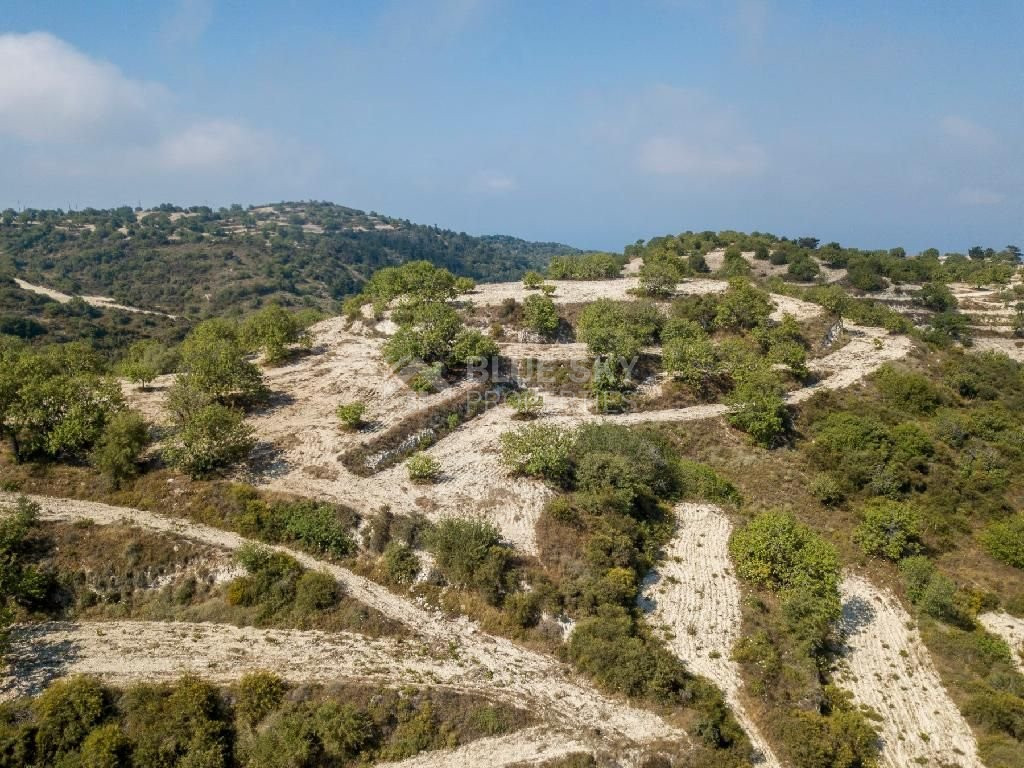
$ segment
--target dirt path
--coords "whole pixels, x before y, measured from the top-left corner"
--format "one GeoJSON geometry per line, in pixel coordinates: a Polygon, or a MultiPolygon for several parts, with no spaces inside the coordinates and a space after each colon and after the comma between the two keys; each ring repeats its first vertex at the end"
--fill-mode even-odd
{"type": "Polygon", "coordinates": [[[974,349],[985,351],[989,350],[1002,353],[1014,360],[1018,362],[1024,362],[1024,339],[1012,338],[988,337],[976,337],[974,340],[974,349]]]}
{"type": "MultiPolygon", "coordinates": [[[[523,649],[506,639],[483,634],[475,623],[463,617],[450,617],[424,609],[378,584],[341,567],[284,547],[272,547],[294,557],[306,567],[326,570],[340,582],[350,596],[411,628],[425,642],[446,650],[454,661],[480,670],[496,691],[527,707],[538,717],[575,733],[599,732],[606,740],[642,743],[660,739],[685,739],[686,735],[654,715],[598,693],[590,685],[552,658],[523,649]]],[[[44,519],[76,520],[91,519],[99,524],[122,522],[153,530],[169,532],[229,550],[235,550],[249,542],[245,538],[230,532],[153,513],[91,502],[43,497],[30,497],[42,506],[44,519]]],[[[17,498],[14,494],[0,493],[0,503],[12,504],[17,498]]]]}
{"type": "MultiPolygon", "coordinates": [[[[637,298],[632,292],[638,287],[638,277],[623,277],[618,279],[587,281],[561,280],[546,281],[555,287],[555,292],[551,297],[556,304],[575,304],[592,302],[598,299],[631,300],[637,298]]],[[[464,297],[474,304],[482,306],[499,305],[510,298],[520,302],[530,295],[538,295],[539,291],[526,289],[521,282],[482,283],[464,297]]],[[[785,313],[792,314],[798,320],[812,319],[822,314],[823,310],[819,305],[786,296],[770,294],[776,306],[772,314],[773,319],[780,320],[785,313]]],[[[677,285],[675,295],[682,296],[724,292],[728,287],[728,281],[703,278],[688,278],[677,285]]]]}
{"type": "Polygon", "coordinates": [[[1024,675],[1024,619],[1001,612],[990,612],[978,615],[978,620],[987,631],[1003,639],[1010,648],[1014,663],[1018,670],[1024,675]]]}
{"type": "Polygon", "coordinates": [[[24,290],[45,296],[59,303],[65,304],[70,302],[75,298],[81,298],[85,303],[98,308],[118,310],[140,314],[160,316],[175,320],[176,316],[153,310],[146,310],[117,303],[114,299],[106,297],[85,295],[79,296],[74,296],[40,286],[34,285],[18,278],[14,278],[15,283],[24,290]]]}
{"type": "Polygon", "coordinates": [[[407,684],[443,685],[461,690],[493,692],[493,686],[479,669],[438,657],[423,641],[371,638],[351,633],[266,629],[209,623],[121,621],[75,623],[55,622],[16,626],[12,632],[11,649],[4,659],[11,664],[8,676],[0,686],[0,697],[39,693],[53,678],[82,673],[99,676],[115,685],[174,679],[189,671],[219,683],[229,683],[256,669],[267,669],[294,683],[324,683],[339,679],[407,684]]]}
{"type": "Polygon", "coordinates": [[[728,517],[714,505],[685,503],[676,506],[677,530],[661,564],[644,590],[644,605],[651,610],[651,622],[666,629],[669,646],[690,670],[709,679],[722,690],[756,752],[756,764],[776,768],[782,768],[757,725],[747,712],[740,697],[740,671],[731,654],[741,626],[740,589],[733,572],[727,546],[732,527],[728,517]]]}
{"type": "Polygon", "coordinates": [[[397,762],[375,764],[374,768],[501,768],[506,766],[535,764],[574,753],[590,751],[587,745],[575,737],[555,732],[544,726],[521,730],[512,734],[478,740],[452,750],[433,751],[397,762]]]}
{"type": "Polygon", "coordinates": [[[944,766],[955,764],[964,768],[982,768],[974,735],[943,687],[937,672],[909,614],[889,591],[879,589],[860,576],[848,574],[840,586],[843,604],[842,627],[846,640],[845,656],[837,675],[838,682],[852,693],[857,704],[870,707],[881,716],[879,727],[883,745],[881,756],[884,765],[900,768],[913,765],[944,766]]]}

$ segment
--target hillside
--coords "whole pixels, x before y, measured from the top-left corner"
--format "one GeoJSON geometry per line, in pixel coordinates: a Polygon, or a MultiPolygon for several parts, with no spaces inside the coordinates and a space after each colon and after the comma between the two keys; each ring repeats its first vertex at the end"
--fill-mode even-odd
{"type": "MultiPolygon", "coordinates": [[[[871,252],[761,234],[686,233],[629,246],[623,254],[565,254],[521,281],[471,284],[421,260],[378,270],[330,317],[276,307],[194,323],[179,346],[141,345],[116,366],[84,350],[0,337],[0,508],[0,550],[14,575],[5,596],[14,623],[0,695],[8,697],[7,741],[36,744],[33,767],[56,755],[90,758],[100,736],[114,734],[142,766],[155,690],[168,723],[195,723],[208,740],[182,748],[189,754],[218,743],[226,766],[301,766],[281,745],[315,745],[328,765],[472,766],[859,767],[1024,767],[1024,619],[1024,447],[1024,355],[1021,270],[1016,249],[945,255],[871,252]],[[45,738],[61,709],[88,695],[116,702],[64,743],[51,748],[45,738]],[[208,712],[187,708],[197,675],[205,680],[208,712]]],[[[179,322],[140,302],[116,308],[84,287],[74,300],[18,277],[17,292],[59,308],[125,318],[129,328],[179,322]]]]}
{"type": "Polygon", "coordinates": [[[357,291],[373,270],[411,260],[425,260],[463,276],[481,280],[513,280],[529,269],[543,268],[552,255],[576,251],[558,243],[536,243],[505,236],[477,237],[327,203],[310,202],[215,210],[200,206],[185,208],[167,205],[147,211],[124,208],[66,213],[58,210],[5,211],[0,218],[0,329],[25,337],[54,331],[50,341],[159,334],[164,324],[156,316],[109,319],[76,305],[60,309],[17,288],[13,278],[67,294],[108,297],[119,304],[183,317],[186,321],[252,309],[272,299],[284,304],[332,310],[340,299],[357,291]]]}

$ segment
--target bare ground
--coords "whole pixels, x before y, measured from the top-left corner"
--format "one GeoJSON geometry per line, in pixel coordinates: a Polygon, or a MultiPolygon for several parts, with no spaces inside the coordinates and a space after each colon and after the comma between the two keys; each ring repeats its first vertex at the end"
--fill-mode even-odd
{"type": "Polygon", "coordinates": [[[755,749],[755,764],[776,768],[781,766],[760,730],[747,711],[740,696],[741,677],[738,666],[732,658],[733,646],[738,638],[741,622],[739,585],[733,572],[727,546],[732,526],[726,515],[714,505],[683,503],[675,508],[677,523],[676,534],[666,551],[664,560],[647,584],[642,598],[652,623],[663,628],[670,648],[695,673],[708,678],[723,691],[728,702],[755,749]]]}
{"type": "Polygon", "coordinates": [[[157,311],[147,310],[120,304],[110,297],[84,295],[76,297],[51,289],[31,284],[15,277],[14,281],[21,289],[45,296],[59,303],[69,303],[75,298],[80,298],[87,304],[100,308],[118,310],[141,314],[157,315],[177,320],[176,316],[157,311]]]}
{"type": "MultiPolygon", "coordinates": [[[[278,546],[272,548],[290,555],[307,567],[325,570],[336,578],[350,596],[411,628],[420,642],[442,650],[456,663],[476,671],[492,685],[496,695],[528,708],[539,718],[574,733],[595,735],[607,743],[642,744],[661,739],[687,739],[686,735],[651,712],[638,709],[599,693],[572,671],[548,656],[523,649],[506,639],[484,634],[475,623],[463,617],[451,617],[427,610],[342,567],[316,559],[304,553],[278,546]]],[[[76,520],[90,519],[99,524],[119,522],[170,533],[229,550],[236,550],[249,541],[237,534],[144,511],[89,502],[45,497],[30,497],[42,506],[44,519],[76,520]]],[[[1,493],[0,503],[14,504],[16,495],[1,493]]]]}
{"type": "Polygon", "coordinates": [[[842,624],[845,640],[844,660],[836,674],[840,684],[851,692],[857,704],[869,707],[880,715],[881,758],[884,765],[901,768],[912,765],[947,766],[952,762],[964,768],[982,768],[974,735],[943,687],[933,663],[910,616],[891,592],[876,587],[859,575],[849,574],[841,584],[843,607],[842,624]]]}
{"type": "Polygon", "coordinates": [[[490,691],[494,687],[479,670],[439,656],[424,642],[375,638],[350,633],[267,629],[208,623],[123,621],[73,623],[57,622],[14,626],[10,649],[4,660],[11,665],[0,689],[0,697],[36,694],[55,678],[82,673],[97,676],[117,685],[175,679],[188,671],[218,683],[229,683],[256,669],[269,670],[290,681],[324,683],[339,679],[407,684],[440,685],[466,691],[490,691]]]}

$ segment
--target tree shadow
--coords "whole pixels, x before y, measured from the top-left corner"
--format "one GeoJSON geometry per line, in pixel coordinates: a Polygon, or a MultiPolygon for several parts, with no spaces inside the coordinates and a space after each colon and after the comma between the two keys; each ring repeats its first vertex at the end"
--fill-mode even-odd
{"type": "Polygon", "coordinates": [[[869,626],[876,616],[876,610],[869,600],[859,596],[852,596],[842,604],[842,624],[843,634],[847,637],[858,634],[869,626]]]}
{"type": "Polygon", "coordinates": [[[77,625],[71,622],[49,622],[42,624],[14,627],[11,632],[9,649],[5,655],[7,674],[0,681],[0,699],[37,695],[57,679],[65,676],[69,668],[79,656],[79,649],[72,641],[65,639],[60,640],[48,638],[52,633],[73,630],[77,625]]]}

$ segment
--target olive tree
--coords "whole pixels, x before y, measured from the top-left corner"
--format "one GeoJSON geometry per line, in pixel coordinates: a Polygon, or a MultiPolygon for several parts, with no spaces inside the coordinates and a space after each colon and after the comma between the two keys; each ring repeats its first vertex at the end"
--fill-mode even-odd
{"type": "Polygon", "coordinates": [[[245,423],[242,412],[217,403],[212,403],[200,408],[180,427],[164,450],[164,458],[170,464],[194,478],[203,478],[225,470],[247,457],[255,444],[254,430],[245,423]]]}

